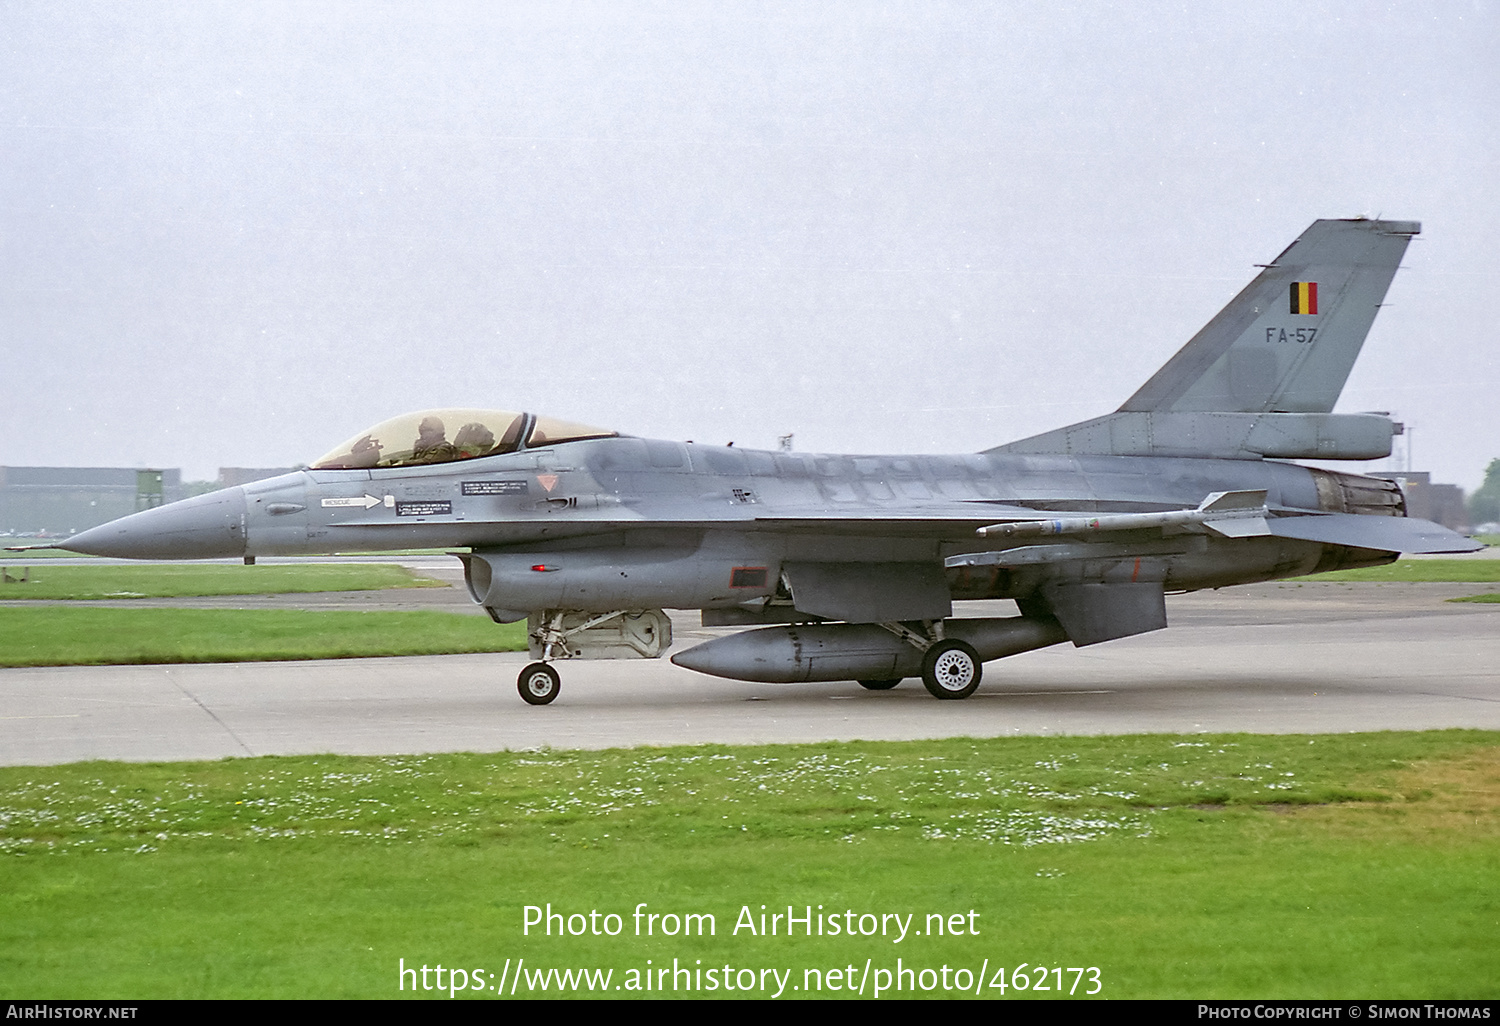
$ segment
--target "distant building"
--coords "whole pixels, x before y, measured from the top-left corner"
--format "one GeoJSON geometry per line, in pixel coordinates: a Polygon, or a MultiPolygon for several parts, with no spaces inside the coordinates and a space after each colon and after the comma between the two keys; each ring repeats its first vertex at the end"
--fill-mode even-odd
{"type": "Polygon", "coordinates": [[[299,468],[220,467],[217,482],[183,482],[180,469],[151,470],[132,468],[0,467],[0,534],[11,536],[67,536],[149,507],[177,501],[189,495],[247,483],[287,473],[299,468]]]}
{"type": "Polygon", "coordinates": [[[150,506],[176,501],[184,496],[180,469],[142,470],[134,468],[0,467],[0,532],[8,535],[67,536],[150,506]]]}
{"type": "Polygon", "coordinates": [[[302,468],[294,467],[266,468],[220,467],[217,484],[221,488],[233,487],[289,473],[302,468]]]}
{"type": "Polygon", "coordinates": [[[1407,471],[1385,475],[1399,484],[1406,497],[1406,508],[1408,516],[1429,520],[1455,530],[1465,530],[1470,526],[1464,492],[1459,486],[1450,484],[1435,484],[1430,481],[1430,472],[1407,471]]]}

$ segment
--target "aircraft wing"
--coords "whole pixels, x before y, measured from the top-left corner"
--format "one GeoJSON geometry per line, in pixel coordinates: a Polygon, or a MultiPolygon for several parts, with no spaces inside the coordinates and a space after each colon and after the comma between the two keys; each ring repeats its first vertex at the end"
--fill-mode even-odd
{"type": "Polygon", "coordinates": [[[996,536],[1018,538],[1040,535],[1069,535],[1101,538],[1112,533],[1153,528],[1198,525],[1222,537],[1271,536],[1384,551],[1423,554],[1474,552],[1486,546],[1436,523],[1419,518],[1337,513],[1274,516],[1264,505],[1265,493],[1260,491],[1214,493],[1196,509],[1150,513],[1104,513],[1085,515],[987,503],[958,503],[925,505],[878,513],[865,509],[787,513],[756,517],[756,525],[778,529],[837,530],[856,533],[887,534],[892,529],[938,537],[996,536]]]}

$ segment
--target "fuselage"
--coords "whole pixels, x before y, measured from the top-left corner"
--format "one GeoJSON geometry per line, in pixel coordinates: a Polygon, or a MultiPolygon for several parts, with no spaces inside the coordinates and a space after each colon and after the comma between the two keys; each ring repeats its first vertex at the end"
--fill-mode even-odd
{"type": "MultiPolygon", "coordinates": [[[[437,547],[472,549],[489,555],[485,567],[468,560],[475,600],[497,609],[646,607],[708,608],[738,606],[774,594],[783,561],[927,563],[997,547],[974,534],[975,526],[1021,508],[1049,512],[1148,512],[1191,508],[1213,491],[1264,489],[1272,511],[1402,514],[1400,492],[1388,481],[1273,461],[1146,457],[975,454],[942,456],[779,453],[614,436],[429,466],[299,471],[139,513],[78,535],[66,547],[96,554],[140,558],[220,558],[437,547]]],[[[1216,587],[1388,560],[1388,554],[1275,537],[1226,539],[1195,534],[1163,539],[1158,532],[1131,549],[1137,574],[1143,552],[1169,591],[1216,587]]],[[[1023,597],[1058,567],[956,567],[946,572],[953,599],[1023,597]]],[[[1118,539],[1094,553],[1098,560],[1120,562],[1118,539]]],[[[1108,566],[1080,568],[1083,573],[1111,577],[1108,566]]]]}

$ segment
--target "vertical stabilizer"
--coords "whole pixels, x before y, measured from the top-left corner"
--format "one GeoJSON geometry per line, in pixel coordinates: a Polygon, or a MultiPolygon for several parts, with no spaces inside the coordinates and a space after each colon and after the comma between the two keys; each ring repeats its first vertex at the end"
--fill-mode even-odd
{"type": "Polygon", "coordinates": [[[1421,228],[1417,221],[1317,220],[1123,405],[1120,412],[1136,412],[1327,413],[1332,411],[1409,241],[1421,228]]]}
{"type": "Polygon", "coordinates": [[[994,452],[1276,458],[1371,459],[1389,456],[1394,425],[1384,416],[1331,414],[1411,237],[1421,231],[1417,221],[1317,220],[1138,390],[1116,413],[998,447],[994,452]]]}

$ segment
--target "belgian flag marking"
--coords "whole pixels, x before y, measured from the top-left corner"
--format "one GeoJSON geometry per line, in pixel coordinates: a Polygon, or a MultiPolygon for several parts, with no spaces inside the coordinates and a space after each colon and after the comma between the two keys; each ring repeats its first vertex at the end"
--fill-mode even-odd
{"type": "Polygon", "coordinates": [[[1318,311],[1318,301],[1317,296],[1318,286],[1316,282],[1293,282],[1290,286],[1290,313],[1299,314],[1316,315],[1318,311]]]}

